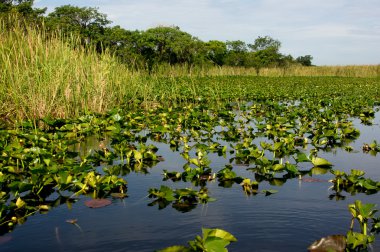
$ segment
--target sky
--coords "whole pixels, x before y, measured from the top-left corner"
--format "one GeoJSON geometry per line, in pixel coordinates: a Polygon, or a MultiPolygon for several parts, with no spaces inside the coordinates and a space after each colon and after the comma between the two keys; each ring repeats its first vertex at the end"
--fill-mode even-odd
{"type": "Polygon", "coordinates": [[[161,25],[169,26],[173,25],[178,26],[184,31],[204,41],[213,40],[229,41],[236,40],[241,40],[247,43],[253,43],[258,36],[269,36],[280,41],[282,45],[280,51],[284,54],[290,54],[295,57],[306,55],[313,55],[313,65],[349,65],[380,64],[380,0],[374,0],[216,0],[59,0],[35,0],[35,7],[48,7],[48,13],[56,7],[68,4],[81,7],[98,7],[100,12],[106,14],[112,25],[119,25],[128,30],[144,30],[161,25]]]}

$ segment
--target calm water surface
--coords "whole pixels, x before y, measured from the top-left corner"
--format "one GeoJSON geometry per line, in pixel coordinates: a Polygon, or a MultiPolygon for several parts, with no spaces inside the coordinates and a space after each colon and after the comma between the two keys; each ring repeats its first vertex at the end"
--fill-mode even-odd
{"type": "MultiPolygon", "coordinates": [[[[28,218],[25,224],[19,226],[12,232],[0,238],[0,251],[152,251],[172,245],[184,244],[201,233],[201,227],[226,229],[239,240],[229,246],[229,251],[304,251],[313,241],[325,236],[336,234],[346,234],[349,228],[351,218],[347,205],[359,199],[366,203],[376,203],[380,207],[380,194],[351,196],[346,193],[346,199],[338,201],[328,199],[333,192],[328,188],[332,185],[328,182],[302,182],[297,179],[289,180],[281,187],[260,183],[260,189],[275,189],[280,192],[267,197],[261,194],[254,196],[246,196],[239,185],[235,184],[230,188],[219,187],[217,182],[209,182],[207,186],[212,197],[218,200],[205,205],[199,204],[194,210],[184,213],[179,212],[170,205],[159,211],[157,206],[147,206],[152,201],[147,197],[148,189],[153,187],[158,188],[163,184],[174,188],[195,187],[189,183],[175,183],[168,181],[162,181],[162,169],[182,171],[184,160],[165,145],[158,143],[154,143],[159,149],[159,154],[165,157],[165,161],[152,168],[148,175],[132,173],[126,176],[128,183],[128,199],[113,199],[113,205],[98,209],[89,209],[84,205],[85,197],[81,197],[78,202],[70,206],[64,205],[51,209],[47,214],[37,214],[28,218]],[[78,226],[66,223],[66,219],[78,219],[78,226]]],[[[334,164],[334,168],[349,172],[352,168],[367,171],[365,176],[380,181],[380,155],[374,156],[362,153],[361,146],[374,140],[380,141],[379,112],[376,118],[374,126],[364,126],[354,122],[361,132],[360,138],[351,144],[357,152],[351,153],[338,149],[328,152],[320,152],[319,156],[326,158],[334,164]]],[[[229,159],[219,158],[215,155],[210,155],[214,172],[222,169],[229,159]]],[[[243,167],[235,166],[234,170],[239,174],[253,179],[253,175],[243,167]]],[[[372,251],[380,251],[380,239],[378,235],[372,251]]],[[[333,176],[328,173],[317,178],[328,180],[333,176]]]]}

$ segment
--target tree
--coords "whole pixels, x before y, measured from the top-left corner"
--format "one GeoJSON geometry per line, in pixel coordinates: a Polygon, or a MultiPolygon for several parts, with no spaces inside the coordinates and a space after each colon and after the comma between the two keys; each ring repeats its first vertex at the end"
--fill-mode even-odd
{"type": "Polygon", "coordinates": [[[139,42],[141,38],[141,31],[131,31],[124,29],[119,26],[115,26],[113,27],[106,27],[102,43],[104,47],[109,49],[111,53],[117,56],[117,57],[121,62],[133,67],[134,68],[138,69],[143,67],[143,58],[139,50],[139,42]]]}
{"type": "Polygon", "coordinates": [[[84,44],[88,44],[91,43],[96,45],[98,50],[102,49],[101,48],[101,42],[103,39],[104,33],[107,25],[111,23],[107,18],[106,14],[99,13],[97,8],[87,7],[79,7],[68,5],[64,5],[56,8],[53,12],[48,15],[47,22],[48,26],[52,29],[58,29],[62,31],[67,34],[72,33],[80,35],[84,44]]]}
{"type": "Polygon", "coordinates": [[[247,52],[248,50],[246,43],[240,40],[235,40],[237,41],[227,41],[226,43],[228,52],[243,53],[247,52]]]}
{"type": "Polygon", "coordinates": [[[259,75],[261,68],[269,67],[273,67],[277,65],[282,55],[279,53],[273,48],[268,48],[268,49],[256,51],[257,52],[251,52],[250,55],[249,61],[251,66],[255,68],[257,75],[259,75]]]}
{"type": "Polygon", "coordinates": [[[279,53],[280,45],[281,47],[281,42],[272,38],[268,36],[263,37],[259,37],[255,39],[254,44],[248,44],[249,48],[252,50],[250,54],[249,60],[249,64],[255,68],[257,75],[259,75],[260,69],[266,67],[277,66],[280,62],[283,57],[283,55],[279,53]]]}
{"type": "Polygon", "coordinates": [[[140,41],[138,42],[139,46],[139,52],[143,55],[146,60],[149,70],[152,69],[153,64],[166,62],[170,64],[187,63],[190,67],[197,59],[198,53],[201,47],[202,42],[188,33],[181,31],[179,27],[168,27],[161,26],[149,29],[141,33],[140,41]]]}
{"type": "Polygon", "coordinates": [[[32,0],[16,0],[18,1],[10,0],[0,0],[0,14],[4,14],[12,12],[17,12],[15,13],[21,14],[21,16],[27,20],[32,21],[36,21],[40,19],[46,11],[47,8],[33,8],[33,5],[34,1],[32,0]]]}
{"type": "Polygon", "coordinates": [[[227,48],[226,43],[216,40],[212,40],[204,44],[206,59],[210,61],[214,64],[220,66],[221,66],[225,63],[225,59],[227,52],[227,48]]]}
{"type": "Polygon", "coordinates": [[[249,44],[248,47],[251,48],[252,51],[260,51],[268,49],[279,51],[279,50],[281,46],[281,42],[272,38],[268,36],[262,37],[259,36],[259,37],[255,39],[254,44],[249,44]]]}
{"type": "Polygon", "coordinates": [[[313,58],[311,55],[307,55],[303,56],[300,56],[296,58],[296,62],[297,62],[304,66],[312,66],[312,62],[313,58]]]}
{"type": "Polygon", "coordinates": [[[232,66],[246,66],[246,65],[248,50],[246,43],[240,40],[235,40],[237,41],[227,41],[226,43],[227,47],[226,64],[232,66]]]}

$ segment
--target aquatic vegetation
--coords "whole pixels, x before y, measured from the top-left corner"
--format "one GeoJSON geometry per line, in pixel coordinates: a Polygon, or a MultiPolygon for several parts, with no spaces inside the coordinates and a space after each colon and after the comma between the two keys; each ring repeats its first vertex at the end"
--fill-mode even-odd
{"type": "Polygon", "coordinates": [[[353,251],[368,251],[367,248],[374,242],[375,238],[374,234],[379,231],[378,228],[378,218],[375,217],[375,213],[378,211],[375,204],[362,204],[361,200],[356,200],[353,204],[349,204],[348,208],[352,216],[352,218],[349,231],[347,232],[346,236],[342,235],[333,235],[326,237],[324,237],[317,241],[313,243],[308,247],[308,251],[353,251]],[[354,225],[355,219],[358,223],[360,228],[360,232],[354,232],[354,225]],[[373,227],[369,228],[369,221],[372,220],[372,226],[373,227]]]}
{"type": "Polygon", "coordinates": [[[365,172],[360,170],[356,170],[352,169],[350,174],[346,174],[346,173],[342,171],[336,170],[330,171],[336,177],[331,181],[333,184],[333,189],[337,192],[345,191],[349,193],[354,194],[358,192],[362,192],[367,194],[371,194],[375,193],[380,190],[380,182],[374,181],[369,178],[364,178],[365,172]]]}
{"type": "Polygon", "coordinates": [[[182,246],[178,245],[169,247],[158,251],[161,252],[190,251],[188,252],[212,251],[216,251],[220,252],[224,251],[226,252],[228,251],[226,247],[232,242],[236,242],[237,240],[233,235],[226,231],[221,229],[212,229],[202,228],[202,237],[198,236],[193,240],[188,242],[189,246],[182,246]]]}
{"type": "MultiPolygon", "coordinates": [[[[369,220],[374,219],[374,214],[379,210],[375,209],[376,205],[374,204],[362,204],[361,200],[356,200],[354,204],[349,204],[348,208],[352,216],[351,227],[350,225],[350,230],[347,234],[346,242],[347,240],[347,246],[351,249],[358,249],[367,248],[368,245],[374,242],[375,238],[374,234],[368,234],[368,225],[369,220]],[[354,224],[354,220],[357,220],[359,224],[361,232],[354,232],[353,229],[354,224]]],[[[376,219],[373,223],[375,227],[372,227],[371,230],[376,230],[376,219]]]]}
{"type": "MultiPolygon", "coordinates": [[[[37,120],[24,121],[12,126],[1,126],[0,135],[0,225],[2,233],[8,232],[34,214],[48,211],[54,207],[79,201],[109,203],[111,198],[122,199],[127,198],[127,180],[132,173],[148,175],[155,172],[155,166],[162,162],[160,167],[164,184],[157,188],[147,188],[150,201],[146,204],[163,209],[170,206],[182,213],[192,211],[200,204],[206,204],[215,200],[211,196],[215,185],[227,188],[237,188],[242,193],[239,197],[258,194],[268,196],[281,191],[281,186],[293,179],[300,183],[317,182],[323,183],[331,179],[333,192],[328,198],[342,200],[357,193],[373,194],[379,191],[380,183],[364,176],[364,172],[353,170],[349,173],[333,169],[336,164],[326,156],[327,152],[343,149],[355,152],[351,146],[361,133],[354,126],[353,121],[357,120],[367,124],[373,120],[379,104],[378,81],[372,79],[310,78],[287,78],[275,79],[222,76],[224,77],[210,77],[146,78],[149,89],[158,85],[154,99],[149,92],[145,96],[137,92],[135,97],[119,108],[100,114],[87,112],[76,118],[68,119],[55,119],[48,117],[37,120]],[[166,167],[164,163],[172,157],[165,152],[165,148],[178,157],[179,163],[166,167]],[[170,88],[180,92],[170,96],[170,88]],[[217,157],[219,162],[212,162],[217,157]]],[[[363,150],[376,155],[379,146],[375,140],[369,144],[364,144],[363,150]]],[[[361,246],[354,239],[364,241],[360,234],[351,233],[350,240],[352,245],[361,246]]],[[[379,219],[371,216],[373,234],[379,230],[379,219]]],[[[195,247],[206,246],[203,237],[195,247]]]]}
{"type": "Polygon", "coordinates": [[[256,194],[257,194],[258,184],[258,182],[254,181],[252,181],[248,178],[245,179],[244,178],[240,185],[242,186],[243,190],[247,195],[256,194]]]}
{"type": "Polygon", "coordinates": [[[375,139],[372,143],[368,144],[365,143],[362,148],[363,152],[368,153],[370,153],[372,155],[376,155],[379,151],[380,153],[380,143],[379,145],[375,139]]]}
{"type": "Polygon", "coordinates": [[[190,211],[195,208],[198,203],[205,204],[209,202],[215,201],[215,199],[209,197],[207,188],[202,188],[198,191],[189,188],[177,189],[174,190],[166,186],[161,185],[160,189],[150,188],[148,192],[148,197],[156,199],[147,205],[152,206],[158,204],[159,209],[162,209],[172,203],[172,207],[181,212],[186,212],[190,211]]]}
{"type": "Polygon", "coordinates": [[[217,178],[220,186],[225,187],[231,187],[233,183],[240,184],[243,182],[244,178],[236,175],[236,174],[233,170],[232,172],[233,168],[232,165],[226,165],[226,167],[220,170],[216,175],[217,178]]]}
{"type": "Polygon", "coordinates": [[[0,134],[3,140],[1,145],[0,170],[1,193],[0,194],[0,221],[2,228],[6,223],[9,227],[17,220],[24,220],[29,216],[40,211],[48,211],[51,207],[66,203],[74,200],[73,197],[82,194],[89,194],[95,197],[102,197],[114,192],[118,192],[122,193],[126,191],[126,181],[122,178],[112,175],[105,175],[101,174],[89,163],[88,159],[81,160],[78,153],[69,149],[79,140],[71,140],[60,133],[48,133],[36,131],[29,132],[26,130],[22,131],[17,130],[2,130],[0,134]]]}

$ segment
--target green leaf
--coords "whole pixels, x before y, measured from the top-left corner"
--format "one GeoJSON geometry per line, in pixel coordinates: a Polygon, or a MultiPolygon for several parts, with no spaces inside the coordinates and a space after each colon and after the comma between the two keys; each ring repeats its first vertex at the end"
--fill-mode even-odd
{"type": "Polygon", "coordinates": [[[51,159],[43,159],[44,163],[48,166],[50,165],[51,161],[51,159]]]}
{"type": "Polygon", "coordinates": [[[317,157],[313,157],[311,161],[312,161],[312,164],[316,167],[330,167],[333,165],[330,162],[323,158],[317,157]]]}
{"type": "Polygon", "coordinates": [[[338,170],[332,170],[331,173],[337,177],[342,177],[340,176],[346,175],[346,173],[342,171],[338,170]]]}
{"type": "Polygon", "coordinates": [[[347,244],[351,246],[350,247],[354,249],[358,247],[359,246],[363,246],[365,249],[369,243],[373,242],[373,236],[368,236],[361,233],[360,233],[349,231],[347,234],[347,244]]]}
{"type": "Polygon", "coordinates": [[[292,173],[297,174],[299,173],[299,171],[295,165],[288,163],[285,164],[285,168],[288,172],[292,173]]]}
{"type": "Polygon", "coordinates": [[[351,169],[351,174],[349,175],[360,177],[364,175],[365,173],[365,172],[361,170],[351,169]]]}
{"type": "Polygon", "coordinates": [[[217,237],[222,239],[225,240],[232,242],[236,242],[237,240],[233,235],[228,232],[221,229],[210,229],[202,228],[202,231],[204,238],[211,237],[217,237]]]}
{"type": "Polygon", "coordinates": [[[200,165],[198,159],[194,158],[192,159],[190,159],[190,163],[195,164],[193,165],[199,166],[200,165]]]}
{"type": "Polygon", "coordinates": [[[377,186],[374,184],[375,183],[371,181],[371,183],[369,180],[365,180],[363,183],[363,187],[368,190],[377,190],[377,186]]]}
{"type": "Polygon", "coordinates": [[[361,205],[360,211],[361,215],[365,218],[369,218],[373,217],[373,215],[377,212],[376,208],[375,210],[376,204],[373,204],[369,203],[367,204],[361,205]]]}
{"type": "Polygon", "coordinates": [[[118,128],[115,126],[109,126],[105,128],[107,129],[105,130],[110,131],[116,131],[118,128]]]}
{"type": "Polygon", "coordinates": [[[230,242],[229,241],[214,237],[213,237],[206,239],[204,246],[205,247],[207,252],[225,252],[229,251],[225,248],[230,242]]]}
{"type": "Polygon", "coordinates": [[[298,151],[297,156],[295,159],[297,163],[304,162],[310,162],[310,161],[306,154],[301,152],[299,152],[298,151]]]}
{"type": "Polygon", "coordinates": [[[136,150],[133,150],[133,152],[135,160],[140,161],[142,160],[143,156],[144,155],[140,152],[136,150]]]}
{"type": "Polygon", "coordinates": [[[174,193],[172,189],[166,186],[161,185],[160,190],[160,191],[164,193],[164,197],[167,201],[171,201],[175,200],[174,194],[172,193],[174,193]]]}
{"type": "Polygon", "coordinates": [[[45,137],[40,137],[40,139],[39,140],[46,143],[49,142],[45,137]]]}
{"type": "Polygon", "coordinates": [[[227,145],[225,145],[224,147],[223,145],[222,152],[222,153],[226,153],[227,149],[227,145]]]}
{"type": "Polygon", "coordinates": [[[285,166],[281,164],[276,164],[272,166],[272,170],[275,171],[280,171],[286,168],[285,167],[285,166]]]}
{"type": "Polygon", "coordinates": [[[274,145],[274,150],[276,150],[280,149],[283,145],[285,143],[281,142],[276,142],[274,145]]]}

